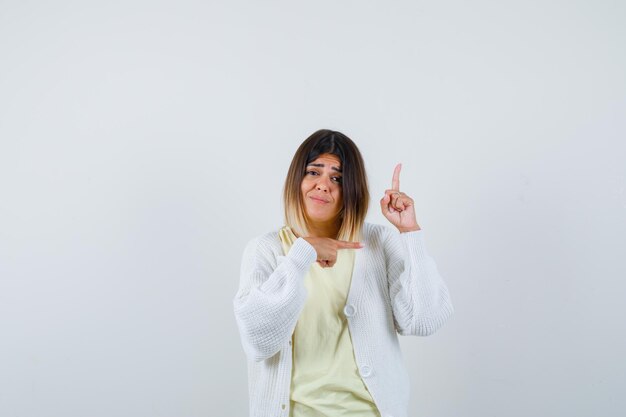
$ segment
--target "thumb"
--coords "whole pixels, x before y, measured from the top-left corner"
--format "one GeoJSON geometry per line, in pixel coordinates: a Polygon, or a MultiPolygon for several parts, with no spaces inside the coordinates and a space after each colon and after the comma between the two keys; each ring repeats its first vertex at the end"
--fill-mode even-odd
{"type": "Polygon", "coordinates": [[[386,210],[391,198],[390,194],[385,194],[385,196],[381,199],[380,204],[381,202],[381,207],[385,212],[385,208],[386,210]]]}

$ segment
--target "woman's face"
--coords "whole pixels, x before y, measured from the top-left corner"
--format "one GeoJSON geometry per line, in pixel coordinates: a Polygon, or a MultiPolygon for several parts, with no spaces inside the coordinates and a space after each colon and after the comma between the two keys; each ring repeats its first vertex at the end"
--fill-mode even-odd
{"type": "Polygon", "coordinates": [[[337,156],[330,154],[323,154],[307,165],[306,172],[301,184],[301,189],[305,207],[308,218],[314,222],[326,222],[335,220],[343,207],[342,188],[342,169],[340,161],[337,156]]]}

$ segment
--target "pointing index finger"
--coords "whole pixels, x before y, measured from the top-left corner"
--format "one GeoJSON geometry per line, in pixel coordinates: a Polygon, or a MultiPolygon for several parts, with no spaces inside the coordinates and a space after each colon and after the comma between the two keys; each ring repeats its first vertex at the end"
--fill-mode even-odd
{"type": "Polygon", "coordinates": [[[399,191],[399,178],[402,164],[398,163],[395,168],[392,180],[392,189],[395,190],[399,191]]]}
{"type": "Polygon", "coordinates": [[[338,248],[341,249],[356,249],[361,248],[364,246],[359,242],[339,241],[338,242],[338,248]]]}

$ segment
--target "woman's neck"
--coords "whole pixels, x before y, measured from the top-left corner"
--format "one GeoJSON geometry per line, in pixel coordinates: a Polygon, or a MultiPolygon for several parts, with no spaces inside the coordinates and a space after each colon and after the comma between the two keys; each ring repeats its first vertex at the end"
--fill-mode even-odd
{"type": "Polygon", "coordinates": [[[311,222],[307,225],[308,227],[309,237],[326,237],[336,239],[341,225],[340,221],[332,220],[327,222],[311,222]]]}

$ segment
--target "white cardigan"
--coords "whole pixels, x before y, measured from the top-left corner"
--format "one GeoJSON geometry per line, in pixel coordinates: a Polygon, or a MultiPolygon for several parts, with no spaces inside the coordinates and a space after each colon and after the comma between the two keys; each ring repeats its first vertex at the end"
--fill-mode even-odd
{"type": "MultiPolygon", "coordinates": [[[[401,233],[384,226],[365,223],[363,230],[363,248],[356,250],[355,265],[344,313],[347,318],[357,365],[363,380],[383,417],[406,417],[410,390],[408,374],[403,363],[397,334],[427,336],[439,329],[454,312],[448,290],[438,271],[435,263],[425,250],[423,230],[401,233]]],[[[244,351],[248,358],[250,417],[288,417],[292,362],[291,337],[307,297],[304,278],[312,263],[316,261],[316,250],[305,240],[298,237],[285,257],[277,230],[251,240],[244,249],[239,289],[233,301],[235,314],[244,351]]]]}

